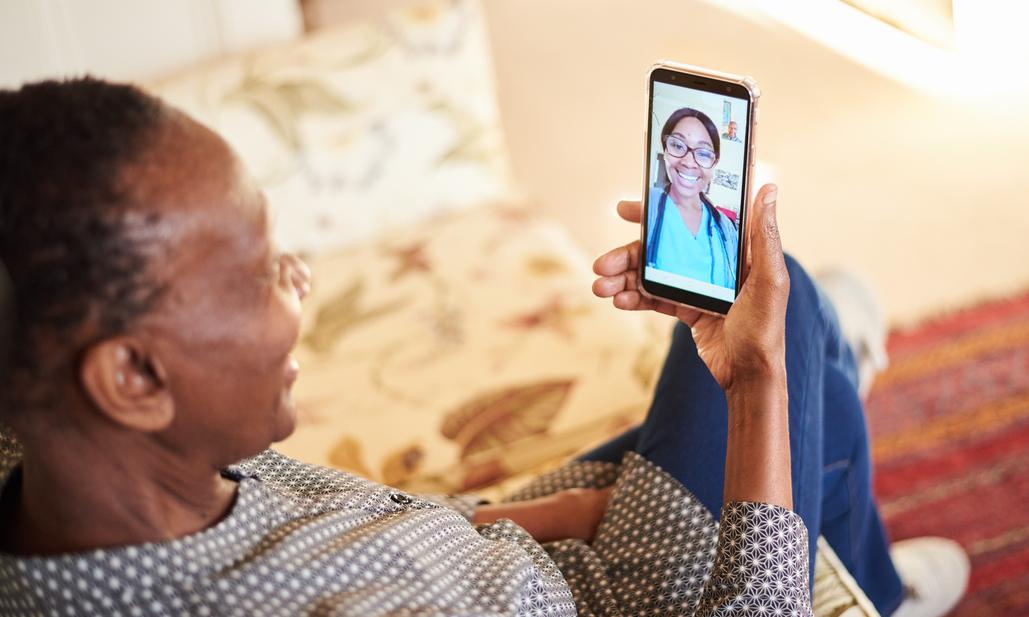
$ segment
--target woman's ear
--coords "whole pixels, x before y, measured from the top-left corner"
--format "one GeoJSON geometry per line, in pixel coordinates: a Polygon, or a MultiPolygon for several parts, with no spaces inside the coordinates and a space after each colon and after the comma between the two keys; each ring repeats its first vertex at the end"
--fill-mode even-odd
{"type": "Polygon", "coordinates": [[[117,337],[99,342],[88,349],[84,355],[79,368],[80,380],[87,395],[96,410],[110,420],[122,426],[143,432],[155,432],[167,428],[172,422],[175,412],[173,399],[167,388],[165,372],[159,361],[149,354],[140,340],[130,337],[117,337]]]}

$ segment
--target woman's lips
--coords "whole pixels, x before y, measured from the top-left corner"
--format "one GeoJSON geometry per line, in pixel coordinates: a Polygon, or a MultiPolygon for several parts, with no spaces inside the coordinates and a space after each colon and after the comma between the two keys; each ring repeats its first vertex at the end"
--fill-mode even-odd
{"type": "Polygon", "coordinates": [[[693,189],[697,187],[701,179],[700,175],[696,175],[680,170],[675,170],[675,182],[681,189],[693,189]]]}
{"type": "Polygon", "coordinates": [[[675,171],[679,183],[689,187],[696,185],[700,178],[699,175],[695,175],[679,170],[675,171]]]}

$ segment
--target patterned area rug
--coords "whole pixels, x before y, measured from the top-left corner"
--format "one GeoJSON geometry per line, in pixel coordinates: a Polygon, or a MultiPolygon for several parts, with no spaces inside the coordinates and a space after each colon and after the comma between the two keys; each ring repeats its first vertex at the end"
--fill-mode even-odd
{"type": "Polygon", "coordinates": [[[1015,298],[963,311],[909,330],[893,332],[888,343],[892,366],[880,376],[870,396],[868,410],[876,472],[876,492],[891,535],[895,540],[924,535],[949,536],[962,544],[971,556],[972,572],[968,593],[953,615],[964,617],[984,615],[1029,615],[1029,292],[1015,298]]]}

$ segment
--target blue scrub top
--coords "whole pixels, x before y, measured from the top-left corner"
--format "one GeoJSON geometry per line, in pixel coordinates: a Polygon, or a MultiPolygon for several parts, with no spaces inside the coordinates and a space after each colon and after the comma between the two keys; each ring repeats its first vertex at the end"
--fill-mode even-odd
{"type": "MultiPolygon", "coordinates": [[[[729,288],[735,288],[736,255],[734,245],[727,260],[726,249],[730,247],[723,247],[722,237],[716,221],[711,220],[708,207],[702,208],[701,220],[696,236],[687,228],[675,203],[669,195],[666,202],[657,253],[651,265],[659,270],[729,288]]],[[[660,192],[653,194],[650,207],[658,208],[660,192]]]]}

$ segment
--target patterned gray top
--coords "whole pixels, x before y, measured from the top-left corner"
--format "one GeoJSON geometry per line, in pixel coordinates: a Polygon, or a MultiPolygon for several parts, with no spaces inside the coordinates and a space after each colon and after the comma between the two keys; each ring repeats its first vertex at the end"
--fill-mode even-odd
{"type": "MultiPolygon", "coordinates": [[[[777,506],[737,502],[723,508],[721,527],[682,485],[638,455],[628,453],[621,466],[602,463],[574,463],[537,480],[513,498],[527,498],[575,486],[617,485],[593,544],[567,540],[542,546],[510,520],[476,528],[467,521],[475,505],[474,497],[417,497],[341,472],[300,463],[270,450],[225,471],[239,481],[238,497],[228,516],[208,530],[173,541],[51,557],[18,557],[0,553],[0,615],[429,615],[809,615],[807,532],[798,515],[777,506]]],[[[16,473],[4,490],[16,490],[16,473]]]]}

